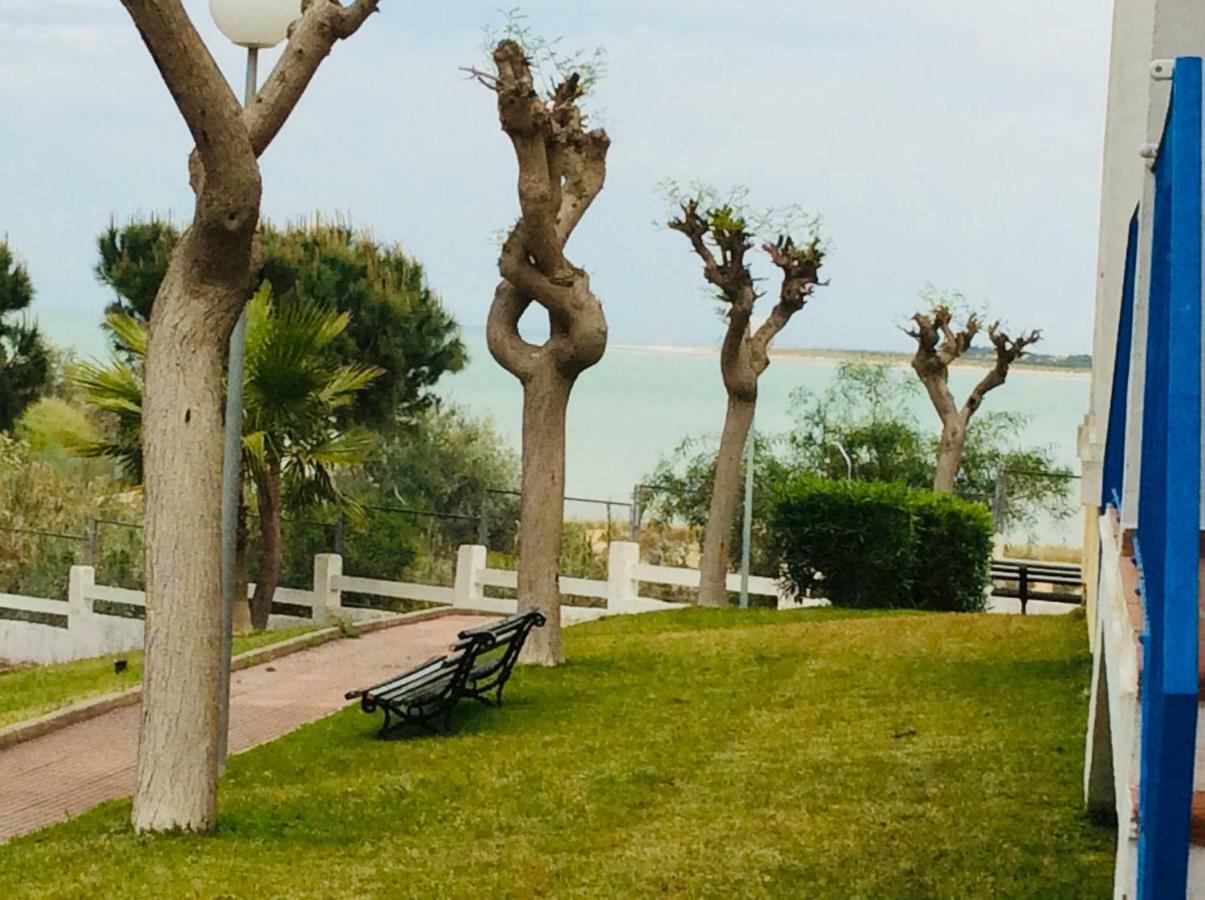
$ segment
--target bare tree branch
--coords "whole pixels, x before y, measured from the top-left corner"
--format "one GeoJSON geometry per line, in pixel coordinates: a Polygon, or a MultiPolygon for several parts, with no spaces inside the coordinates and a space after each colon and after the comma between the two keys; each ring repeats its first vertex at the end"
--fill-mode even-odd
{"type": "Polygon", "coordinates": [[[134,22],[193,138],[200,163],[218,184],[236,182],[244,177],[248,164],[254,164],[254,157],[241,121],[241,107],[179,0],[121,0],[134,22]]]}
{"type": "Polygon", "coordinates": [[[801,248],[788,236],[780,236],[775,243],[764,243],[763,248],[773,262],[782,272],[782,281],[779,300],[768,318],[752,337],[752,354],[754,363],[761,372],[769,365],[768,349],[774,338],[789,322],[793,315],[802,309],[818,283],[819,269],[825,257],[818,238],[814,238],[805,246],[801,248]]]}
{"type": "Polygon", "coordinates": [[[998,322],[988,327],[989,338],[996,351],[996,362],[992,369],[983,377],[970,394],[963,409],[963,413],[968,420],[981,405],[984,398],[987,393],[1004,384],[1012,364],[1024,354],[1025,349],[1041,339],[1041,331],[1035,330],[1022,334],[1014,340],[1001,330],[998,322]]]}
{"type": "Polygon", "coordinates": [[[243,116],[256,157],[261,156],[284,125],[324,59],[329,55],[335,43],[352,36],[369,17],[378,10],[379,0],[356,0],[346,6],[336,0],[304,0],[301,17],[290,27],[288,42],[276,65],[256,97],[255,102],[244,111],[243,116]]]}

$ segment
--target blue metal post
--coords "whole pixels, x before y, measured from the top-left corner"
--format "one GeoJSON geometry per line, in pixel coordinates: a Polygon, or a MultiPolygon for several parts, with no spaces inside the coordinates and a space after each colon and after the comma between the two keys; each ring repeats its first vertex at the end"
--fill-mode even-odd
{"type": "Polygon", "coordinates": [[[1100,504],[1102,513],[1111,503],[1119,509],[1124,470],[1128,411],[1127,405],[1133,333],[1136,268],[1139,233],[1139,213],[1135,211],[1129,226],[1119,319],[1103,465],[1102,492],[1100,504]]]}
{"type": "Polygon", "coordinates": [[[1146,623],[1144,663],[1138,893],[1141,898],[1184,897],[1186,889],[1198,701],[1198,572],[1200,524],[1202,213],[1202,63],[1197,57],[1176,60],[1170,113],[1156,168],[1156,190],[1143,421],[1141,489],[1138,534],[1146,623]]]}

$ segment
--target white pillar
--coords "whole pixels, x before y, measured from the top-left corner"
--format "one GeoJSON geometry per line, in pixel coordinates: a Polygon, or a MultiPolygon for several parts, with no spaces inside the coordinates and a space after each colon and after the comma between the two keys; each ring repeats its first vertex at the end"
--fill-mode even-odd
{"type": "Polygon", "coordinates": [[[72,658],[84,658],[99,654],[101,650],[90,595],[95,585],[95,569],[90,566],[72,566],[69,575],[68,606],[68,629],[72,650],[72,658]]]}
{"type": "Polygon", "coordinates": [[[481,545],[462,545],[458,548],[453,600],[453,607],[483,609],[484,589],[480,579],[480,574],[487,566],[488,552],[486,547],[481,545]]]}
{"type": "Polygon", "coordinates": [[[616,541],[610,544],[608,563],[608,611],[615,613],[624,613],[633,612],[639,593],[639,586],[637,578],[637,568],[640,562],[640,544],[633,542],[616,541]]]}
{"type": "Polygon", "coordinates": [[[342,615],[341,592],[335,584],[335,579],[343,574],[343,560],[340,554],[318,554],[314,559],[312,620],[315,624],[324,625],[342,615]]]}

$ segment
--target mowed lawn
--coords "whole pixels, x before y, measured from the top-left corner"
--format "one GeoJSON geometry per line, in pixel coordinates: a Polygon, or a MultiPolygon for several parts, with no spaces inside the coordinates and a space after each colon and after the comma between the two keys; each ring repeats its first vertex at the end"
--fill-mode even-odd
{"type": "Polygon", "coordinates": [[[557,670],[520,669],[501,710],[462,706],[455,736],[374,740],[375,721],[352,709],[234,759],[223,784],[220,826],[216,836],[137,837],[128,829],[129,802],[112,803],[74,821],[0,847],[0,897],[785,897],[1105,897],[1111,886],[1113,828],[1092,823],[1081,811],[1080,782],[1089,664],[1081,618],[846,614],[823,610],[785,613],[698,610],[601,621],[566,631],[569,665],[557,670]]]}

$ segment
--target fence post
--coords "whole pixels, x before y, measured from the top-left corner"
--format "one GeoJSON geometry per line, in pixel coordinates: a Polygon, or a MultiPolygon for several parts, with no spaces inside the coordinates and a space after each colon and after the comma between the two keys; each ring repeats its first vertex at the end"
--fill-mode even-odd
{"type": "Polygon", "coordinates": [[[487,567],[488,552],[486,547],[481,545],[462,545],[458,548],[453,600],[453,607],[478,608],[484,599],[484,591],[480,579],[480,572],[487,567]]]}
{"type": "Polygon", "coordinates": [[[92,601],[89,596],[95,585],[95,569],[91,566],[72,566],[69,575],[68,598],[68,630],[73,647],[80,648],[87,646],[88,650],[81,650],[78,659],[87,656],[91,648],[90,642],[93,637],[92,601]]]}
{"type": "Polygon", "coordinates": [[[343,557],[338,554],[317,554],[314,559],[313,583],[312,588],[314,600],[312,611],[312,621],[316,624],[325,625],[333,618],[340,616],[342,611],[341,592],[334,584],[334,579],[343,574],[343,557]]]}
{"type": "Polygon", "coordinates": [[[610,545],[608,560],[608,611],[615,613],[625,613],[633,611],[638,597],[637,567],[640,561],[640,545],[634,542],[616,541],[610,545]]]}

